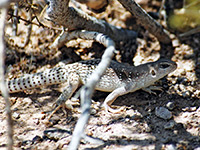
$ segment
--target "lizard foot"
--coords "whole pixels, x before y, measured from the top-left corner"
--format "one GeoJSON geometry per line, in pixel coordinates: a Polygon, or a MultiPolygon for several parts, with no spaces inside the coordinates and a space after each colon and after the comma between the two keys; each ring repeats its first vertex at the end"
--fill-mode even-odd
{"type": "Polygon", "coordinates": [[[59,105],[56,101],[53,105],[53,109],[54,108],[50,115],[49,114],[48,120],[50,120],[53,115],[54,115],[61,107],[65,115],[67,115],[67,113],[66,109],[70,111],[73,111],[73,105],[78,105],[79,103],[77,99],[75,101],[74,98],[71,102],[71,100],[67,100],[66,102],[61,104],[59,102],[59,105]]]}
{"type": "Polygon", "coordinates": [[[120,113],[125,110],[125,107],[117,108],[119,109],[114,109],[109,106],[106,104],[104,104],[103,107],[107,114],[108,113],[114,113],[115,114],[120,113]]]}
{"type": "Polygon", "coordinates": [[[152,91],[154,90],[163,92],[163,91],[162,87],[158,86],[148,86],[150,87],[143,88],[141,89],[149,93],[150,94],[158,95],[155,93],[157,92],[152,91]]]}

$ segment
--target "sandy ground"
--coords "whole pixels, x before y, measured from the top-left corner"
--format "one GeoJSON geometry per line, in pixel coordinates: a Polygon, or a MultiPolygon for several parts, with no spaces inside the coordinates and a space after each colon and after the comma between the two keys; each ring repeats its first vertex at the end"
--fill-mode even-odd
{"type": "MultiPolygon", "coordinates": [[[[94,93],[92,106],[91,117],[87,126],[85,132],[90,140],[81,140],[80,149],[111,149],[115,150],[125,149],[129,150],[136,149],[168,149],[172,150],[178,149],[182,150],[191,149],[200,149],[200,88],[199,84],[200,62],[200,34],[198,33],[183,38],[179,38],[171,31],[170,36],[174,48],[172,60],[176,62],[178,66],[177,70],[160,80],[156,84],[162,87],[163,91],[156,91],[156,94],[150,94],[141,90],[119,97],[112,105],[118,108],[123,107],[126,109],[118,114],[108,114],[99,107],[109,93],[97,92],[94,93]],[[163,108],[168,118],[162,118],[157,114],[157,110],[163,108]]],[[[52,105],[61,93],[56,86],[43,87],[9,95],[12,105],[14,125],[14,149],[61,149],[66,148],[70,142],[75,125],[80,114],[79,103],[75,105],[73,111],[66,114],[61,110],[55,113],[48,124],[47,119],[52,109],[52,105]]],[[[20,44],[25,40],[27,26],[21,21],[19,25],[19,36],[11,36],[11,22],[8,20],[6,31],[6,77],[10,79],[20,76],[27,73],[32,73],[50,68],[54,66],[59,62],[65,60],[65,62],[73,62],[73,58],[71,58],[60,50],[55,51],[48,48],[58,34],[58,31],[54,31],[33,26],[30,42],[25,48],[20,48],[20,44]]],[[[157,39],[141,28],[137,40],[137,46],[128,45],[132,52],[135,51],[134,57],[129,58],[130,61],[134,60],[134,64],[138,64],[158,59],[160,55],[160,46],[157,39]]],[[[133,19],[130,14],[126,11],[117,3],[111,3],[103,14],[92,14],[99,18],[103,18],[111,24],[131,29],[136,27],[131,22],[133,19]]],[[[66,45],[75,46],[66,48],[66,50],[71,50],[76,52],[81,58],[96,57],[101,54],[93,49],[103,50],[104,48],[97,44],[82,40],[76,40],[66,45]]],[[[6,149],[7,134],[6,133],[7,127],[5,109],[5,103],[1,95],[0,98],[0,149],[6,149]]],[[[160,6],[160,1],[153,1],[141,5],[148,11],[157,12],[160,6]]],[[[26,18],[26,12],[21,10],[20,14],[26,18]]]]}

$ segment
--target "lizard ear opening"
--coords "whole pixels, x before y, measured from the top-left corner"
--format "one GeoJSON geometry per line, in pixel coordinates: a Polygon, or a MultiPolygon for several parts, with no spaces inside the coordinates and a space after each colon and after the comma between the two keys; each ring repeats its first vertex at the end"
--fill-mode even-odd
{"type": "Polygon", "coordinates": [[[153,78],[154,77],[156,76],[156,71],[153,69],[151,69],[150,72],[153,78]]]}

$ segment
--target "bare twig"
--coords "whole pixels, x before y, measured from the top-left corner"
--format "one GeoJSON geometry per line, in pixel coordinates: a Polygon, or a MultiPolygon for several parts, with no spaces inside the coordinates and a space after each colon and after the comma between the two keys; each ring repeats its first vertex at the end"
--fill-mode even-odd
{"type": "Polygon", "coordinates": [[[70,31],[79,29],[83,29],[89,31],[95,31],[107,35],[115,41],[120,41],[132,38],[135,38],[137,34],[134,31],[126,30],[113,26],[102,20],[99,20],[94,17],[90,16],[82,11],[78,9],[70,7],[68,7],[69,0],[49,0],[49,6],[47,9],[47,13],[51,21],[55,22],[57,24],[61,25],[66,28],[70,31]]]}
{"type": "Polygon", "coordinates": [[[0,0],[0,8],[3,8],[5,6],[10,2],[18,2],[22,0],[0,0]]]}
{"type": "Polygon", "coordinates": [[[137,22],[139,23],[152,34],[162,43],[167,44],[171,43],[170,37],[169,36],[166,30],[155,20],[143,9],[133,0],[118,0],[131,14],[137,18],[137,22]]]}
{"type": "Polygon", "coordinates": [[[10,104],[9,97],[5,82],[4,73],[4,48],[5,50],[4,41],[4,25],[7,12],[6,4],[5,7],[0,10],[0,42],[0,88],[1,92],[4,97],[6,103],[6,107],[5,109],[7,114],[8,130],[7,128],[8,138],[8,142],[7,144],[8,150],[12,150],[13,142],[13,138],[12,140],[13,134],[13,128],[12,115],[10,107],[10,104]]]}
{"type": "Polygon", "coordinates": [[[31,24],[35,25],[39,27],[42,27],[47,29],[56,30],[63,30],[61,28],[51,27],[45,25],[40,22],[38,24],[29,20],[27,20],[19,16],[16,16],[10,13],[7,14],[11,16],[11,17],[15,17],[19,19],[17,20],[21,20],[27,23],[27,24],[31,24]]]}
{"type": "MultiPolygon", "coordinates": [[[[63,30],[60,35],[59,35],[51,46],[50,48],[53,48],[60,47],[65,43],[71,40],[73,40],[79,38],[87,40],[94,40],[97,33],[99,35],[101,34],[97,32],[87,31],[81,30],[83,31],[78,30],[76,31],[68,32],[63,29],[63,30]]],[[[106,44],[102,43],[102,41],[96,41],[99,42],[104,45],[106,44]]]]}
{"type": "MultiPolygon", "coordinates": [[[[13,26],[12,24],[13,30],[12,28],[13,32],[12,31],[14,37],[15,36],[17,35],[18,25],[18,20],[15,16],[13,19],[13,26]]],[[[15,3],[14,8],[14,12],[12,13],[16,16],[18,16],[18,7],[19,9],[18,3],[15,3]]]]}
{"type": "MultiPolygon", "coordinates": [[[[23,47],[27,46],[30,40],[30,38],[32,30],[32,24],[29,24],[28,27],[27,36],[24,43],[23,47]]],[[[30,10],[28,12],[28,16],[30,21],[32,21],[32,11],[33,11],[31,7],[30,10]]],[[[32,4],[32,0],[29,0],[29,3],[32,4]]]]}
{"type": "Polygon", "coordinates": [[[192,29],[184,33],[177,35],[180,37],[184,37],[189,36],[193,34],[195,34],[200,32],[200,26],[194,29],[192,29]]]}
{"type": "Polygon", "coordinates": [[[78,36],[85,39],[92,39],[102,44],[106,47],[107,47],[102,57],[102,59],[101,61],[94,72],[91,75],[88,79],[86,84],[82,87],[80,94],[81,100],[81,107],[82,113],[75,127],[75,128],[71,142],[69,146],[69,150],[74,150],[78,149],[82,135],[84,135],[84,129],[88,122],[90,115],[91,96],[92,96],[94,90],[97,83],[100,79],[107,67],[109,66],[110,62],[115,50],[115,45],[113,41],[108,37],[102,34],[100,34],[96,32],[91,32],[84,31],[76,33],[80,35],[78,36]]]}

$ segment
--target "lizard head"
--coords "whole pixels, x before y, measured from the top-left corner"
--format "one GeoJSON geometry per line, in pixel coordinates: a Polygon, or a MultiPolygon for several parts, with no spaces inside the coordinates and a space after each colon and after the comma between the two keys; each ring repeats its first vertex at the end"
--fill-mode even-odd
{"type": "Polygon", "coordinates": [[[158,80],[162,78],[168,74],[174,71],[175,69],[176,71],[177,66],[178,65],[174,62],[168,59],[158,59],[160,60],[150,63],[149,62],[149,66],[148,64],[150,70],[149,71],[149,72],[151,76],[151,78],[155,78],[155,80],[158,80]]]}

